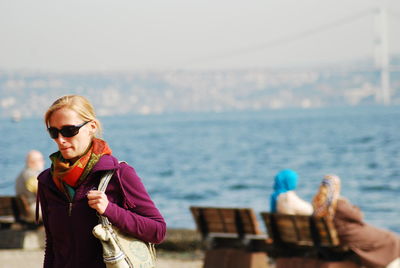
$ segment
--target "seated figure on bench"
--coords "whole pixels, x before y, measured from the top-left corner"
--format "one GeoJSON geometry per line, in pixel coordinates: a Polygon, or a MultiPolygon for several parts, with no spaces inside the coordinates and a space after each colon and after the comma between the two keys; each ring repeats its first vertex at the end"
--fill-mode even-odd
{"type": "Polygon", "coordinates": [[[25,207],[25,216],[23,213],[21,216],[24,221],[31,223],[35,222],[36,196],[38,185],[37,177],[44,168],[44,160],[42,155],[39,151],[31,150],[26,157],[26,164],[24,168],[20,173],[17,178],[15,184],[15,189],[17,197],[20,197],[25,207]]]}
{"type": "Polygon", "coordinates": [[[271,206],[270,211],[274,213],[290,214],[295,215],[312,215],[313,211],[312,205],[298,197],[294,190],[296,189],[298,182],[298,177],[297,173],[290,169],[286,169],[277,173],[275,177],[274,186],[274,191],[271,197],[271,206]]]}
{"type": "Polygon", "coordinates": [[[367,224],[363,220],[363,214],[358,207],[354,206],[347,200],[340,196],[340,178],[335,175],[326,175],[321,184],[318,192],[313,199],[314,215],[322,217],[327,216],[332,218],[339,237],[340,242],[343,246],[347,246],[358,255],[362,263],[367,267],[400,267],[400,237],[389,231],[380,229],[367,224]]]}

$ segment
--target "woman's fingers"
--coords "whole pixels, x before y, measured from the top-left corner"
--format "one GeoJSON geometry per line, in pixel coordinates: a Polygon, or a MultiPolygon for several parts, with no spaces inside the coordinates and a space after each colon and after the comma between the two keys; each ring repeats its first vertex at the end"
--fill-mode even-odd
{"type": "Polygon", "coordinates": [[[107,207],[109,202],[104,192],[99,191],[95,190],[90,190],[87,195],[88,200],[88,204],[91,208],[95,209],[101,216],[104,213],[107,207]]]}

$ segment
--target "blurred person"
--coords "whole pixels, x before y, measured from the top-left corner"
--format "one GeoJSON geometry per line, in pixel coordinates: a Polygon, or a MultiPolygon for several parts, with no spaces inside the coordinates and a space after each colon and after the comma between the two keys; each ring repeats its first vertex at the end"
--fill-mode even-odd
{"type": "Polygon", "coordinates": [[[270,207],[271,212],[276,213],[288,214],[297,215],[311,215],[313,211],[312,205],[298,197],[294,190],[297,188],[298,180],[298,176],[296,172],[290,169],[282,170],[276,174],[274,182],[274,191],[271,196],[270,207]]]}
{"type": "Polygon", "coordinates": [[[32,150],[28,152],[26,157],[26,161],[24,169],[20,173],[17,178],[15,182],[15,189],[16,195],[22,199],[24,204],[26,207],[26,215],[21,214],[21,219],[29,223],[35,223],[36,197],[38,185],[37,178],[41,171],[43,171],[45,162],[44,161],[42,153],[36,150],[32,150]]]}
{"type": "Polygon", "coordinates": [[[44,267],[72,267],[77,268],[106,267],[103,261],[101,242],[92,234],[92,230],[99,221],[98,215],[106,216],[111,223],[121,231],[145,242],[160,243],[164,238],[166,231],[166,224],[162,216],[151,199],[133,167],[124,162],[120,162],[113,156],[110,148],[106,142],[98,137],[101,133],[101,127],[100,122],[96,117],[93,106],[86,98],[76,95],[69,95],[57,99],[49,108],[45,114],[44,121],[50,136],[58,147],[58,151],[50,155],[52,166],[39,175],[39,185],[38,192],[46,234],[46,241],[44,267]],[[96,190],[105,172],[110,170],[114,172],[105,192],[96,190]]]}
{"type": "Polygon", "coordinates": [[[348,246],[360,259],[363,265],[367,267],[374,267],[400,268],[400,237],[392,232],[374,227],[368,224],[363,221],[363,214],[359,208],[353,205],[346,199],[340,196],[341,181],[339,177],[335,175],[325,175],[319,189],[313,200],[314,214],[316,216],[323,217],[327,216],[332,218],[339,237],[340,243],[344,246],[348,246]]]}

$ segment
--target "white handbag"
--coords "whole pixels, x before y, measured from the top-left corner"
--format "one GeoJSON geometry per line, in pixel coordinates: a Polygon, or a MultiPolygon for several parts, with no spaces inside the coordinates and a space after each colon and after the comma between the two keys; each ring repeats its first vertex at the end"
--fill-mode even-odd
{"type": "MultiPolygon", "coordinates": [[[[94,227],[92,231],[95,237],[99,239],[102,245],[103,251],[103,259],[107,268],[151,268],[155,267],[155,251],[154,244],[144,242],[120,231],[108,221],[107,217],[99,215],[99,224],[94,227]]],[[[99,184],[98,190],[104,192],[113,174],[113,171],[109,171],[103,176],[99,184]]]]}

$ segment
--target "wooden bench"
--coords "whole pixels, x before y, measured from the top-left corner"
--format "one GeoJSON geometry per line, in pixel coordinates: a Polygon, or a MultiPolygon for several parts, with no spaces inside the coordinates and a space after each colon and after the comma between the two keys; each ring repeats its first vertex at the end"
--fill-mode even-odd
{"type": "Polygon", "coordinates": [[[264,222],[267,228],[268,236],[273,240],[273,249],[270,254],[275,257],[279,257],[308,256],[312,257],[317,255],[314,249],[314,243],[311,232],[309,217],[305,216],[299,216],[279,214],[273,214],[262,212],[261,215],[264,222]]]}
{"type": "Polygon", "coordinates": [[[18,225],[18,228],[27,229],[31,229],[36,227],[36,224],[27,222],[24,219],[29,217],[31,212],[30,213],[29,206],[27,200],[21,197],[11,196],[0,196],[0,229],[7,229],[14,228],[18,225]]]}
{"type": "Polygon", "coordinates": [[[204,261],[204,268],[209,268],[213,267],[218,268],[256,268],[261,268],[268,267],[268,261],[265,249],[268,246],[266,241],[267,237],[260,229],[254,211],[249,208],[231,208],[209,207],[196,207],[192,206],[190,209],[196,223],[197,229],[201,233],[203,240],[207,242],[207,248],[204,261]]]}
{"type": "Polygon", "coordinates": [[[30,249],[44,248],[44,231],[40,224],[38,225],[27,222],[23,219],[29,216],[29,205],[24,198],[13,196],[0,196],[0,249],[15,249],[19,248],[30,249]]]}
{"type": "Polygon", "coordinates": [[[270,254],[276,259],[276,268],[285,267],[359,267],[354,254],[347,248],[340,246],[340,242],[333,223],[330,219],[326,218],[309,216],[295,215],[290,215],[262,212],[261,216],[266,226],[269,236],[273,241],[273,249],[270,254]]]}
{"type": "Polygon", "coordinates": [[[13,196],[0,196],[0,229],[9,229],[14,223],[19,222],[20,218],[19,206],[18,203],[20,202],[19,199],[13,196]]]}

